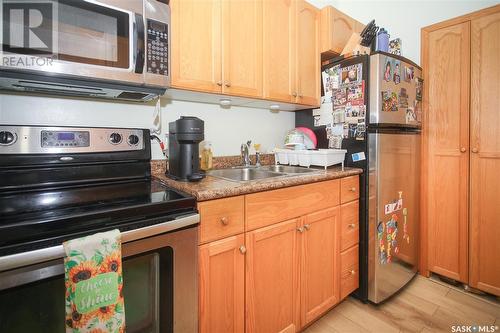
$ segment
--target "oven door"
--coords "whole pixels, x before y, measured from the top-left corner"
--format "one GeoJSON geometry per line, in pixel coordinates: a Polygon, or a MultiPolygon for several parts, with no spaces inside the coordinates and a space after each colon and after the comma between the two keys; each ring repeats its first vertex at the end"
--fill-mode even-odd
{"type": "MultiPolygon", "coordinates": [[[[198,229],[196,226],[126,242],[127,239],[151,235],[148,228],[132,230],[122,234],[124,244],[122,244],[125,310],[127,332],[132,333],[197,332],[198,323],[197,318],[197,237],[198,229]]],[[[5,333],[28,332],[65,333],[64,271],[62,258],[6,271],[0,273],[0,332],[5,333]]],[[[193,216],[188,217],[193,221],[193,216]]]]}
{"type": "Polygon", "coordinates": [[[38,11],[25,7],[9,7],[9,33],[4,34],[3,47],[4,55],[14,57],[20,61],[3,61],[2,65],[12,69],[22,69],[37,72],[47,72],[88,78],[94,80],[111,80],[139,84],[144,84],[145,36],[144,32],[143,1],[89,0],[60,0],[56,1],[48,1],[51,5],[49,12],[40,10],[40,25],[34,28],[26,26],[34,23],[24,19],[21,13],[34,13],[38,11]],[[23,38],[23,31],[28,32],[31,39],[23,38]],[[23,27],[15,30],[16,25],[23,27]],[[48,34],[53,37],[46,40],[48,34]],[[43,16],[51,14],[52,18],[43,16]]]}

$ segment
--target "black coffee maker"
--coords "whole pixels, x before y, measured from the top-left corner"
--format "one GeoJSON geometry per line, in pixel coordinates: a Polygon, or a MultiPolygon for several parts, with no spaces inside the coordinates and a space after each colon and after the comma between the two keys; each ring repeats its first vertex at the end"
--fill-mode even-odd
{"type": "Polygon", "coordinates": [[[199,143],[204,140],[204,122],[200,118],[189,116],[182,116],[178,120],[169,123],[169,142],[168,161],[169,169],[166,174],[169,178],[182,181],[198,181],[205,177],[204,173],[200,172],[199,163],[199,143]]]}

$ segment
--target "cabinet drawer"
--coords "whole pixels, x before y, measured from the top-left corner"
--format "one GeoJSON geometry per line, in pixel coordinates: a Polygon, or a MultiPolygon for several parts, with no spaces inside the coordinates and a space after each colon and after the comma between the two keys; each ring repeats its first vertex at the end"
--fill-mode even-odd
{"type": "Polygon", "coordinates": [[[359,201],[357,200],[348,203],[341,206],[341,241],[340,245],[341,251],[343,251],[358,243],[359,241],[359,201]]]}
{"type": "Polygon", "coordinates": [[[198,203],[198,208],[200,215],[200,233],[199,242],[200,244],[238,234],[244,232],[244,196],[240,196],[202,202],[198,203]]]}
{"type": "Polygon", "coordinates": [[[340,181],[337,179],[328,181],[320,182],[263,192],[251,194],[245,196],[246,226],[247,231],[270,225],[279,222],[291,219],[320,210],[333,207],[339,204],[340,198],[340,181]]]}
{"type": "Polygon", "coordinates": [[[341,186],[341,203],[344,203],[355,200],[359,198],[359,176],[352,176],[350,177],[342,178],[340,188],[341,186]]]}
{"type": "Polygon", "coordinates": [[[341,253],[341,261],[340,294],[340,299],[344,299],[346,297],[352,292],[358,288],[359,284],[359,269],[358,265],[359,261],[358,254],[358,244],[341,253]]]}

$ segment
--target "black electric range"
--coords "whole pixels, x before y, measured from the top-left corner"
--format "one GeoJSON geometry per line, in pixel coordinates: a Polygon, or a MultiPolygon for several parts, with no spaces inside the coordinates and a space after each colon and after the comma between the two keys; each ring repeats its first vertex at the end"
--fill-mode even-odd
{"type": "Polygon", "coordinates": [[[20,126],[0,126],[0,257],[17,253],[35,250],[61,244],[65,240],[117,228],[122,232],[175,220],[183,216],[196,213],[196,203],[194,198],[166,186],[151,178],[150,167],[151,156],[149,131],[140,129],[94,128],[20,126]]]}

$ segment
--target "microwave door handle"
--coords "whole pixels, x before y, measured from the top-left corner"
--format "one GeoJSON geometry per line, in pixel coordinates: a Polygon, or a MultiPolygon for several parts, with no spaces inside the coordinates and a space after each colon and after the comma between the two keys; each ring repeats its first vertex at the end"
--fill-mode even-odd
{"type": "Polygon", "coordinates": [[[133,32],[133,36],[134,40],[133,40],[135,48],[135,73],[142,74],[143,72],[145,57],[145,42],[144,21],[143,16],[135,13],[135,20],[133,32]]]}

